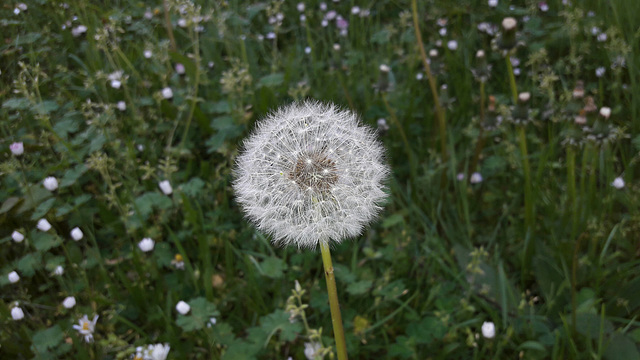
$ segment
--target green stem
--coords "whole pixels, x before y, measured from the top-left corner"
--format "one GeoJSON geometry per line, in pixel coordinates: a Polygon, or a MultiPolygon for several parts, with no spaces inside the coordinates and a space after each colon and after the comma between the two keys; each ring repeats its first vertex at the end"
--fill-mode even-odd
{"type": "Polygon", "coordinates": [[[509,54],[508,53],[505,57],[509,79],[510,86],[512,94],[512,99],[515,106],[517,103],[518,97],[518,93],[515,78],[515,76],[513,72],[513,66],[512,66],[509,54]]]}
{"type": "Polygon", "coordinates": [[[523,168],[525,180],[525,223],[528,231],[533,227],[533,217],[534,209],[532,201],[532,190],[530,168],[526,139],[525,129],[524,126],[518,126],[517,130],[519,138],[519,144],[521,152],[523,164],[523,168]]]}
{"type": "Polygon", "coordinates": [[[407,137],[405,132],[395,113],[387,101],[385,93],[381,91],[381,96],[386,108],[389,113],[390,117],[394,124],[397,128],[400,134],[404,144],[406,152],[410,162],[411,179],[412,183],[417,177],[416,162],[407,137]]]}
{"type": "Polygon", "coordinates": [[[330,250],[326,241],[321,241],[320,245],[324,268],[331,313],[332,321],[337,352],[338,360],[347,360],[347,355],[346,344],[340,309],[337,293],[337,289],[335,280],[334,271],[331,258],[330,250]]]}
{"type": "Polygon", "coordinates": [[[571,238],[576,237],[577,223],[576,181],[575,178],[575,149],[571,146],[567,146],[567,186],[569,194],[569,207],[571,212],[572,224],[572,229],[571,238]]]}
{"type": "Polygon", "coordinates": [[[469,171],[469,175],[475,172],[480,155],[484,146],[484,128],[483,126],[485,118],[485,85],[484,81],[480,81],[480,122],[478,140],[474,151],[474,155],[469,171]]]}

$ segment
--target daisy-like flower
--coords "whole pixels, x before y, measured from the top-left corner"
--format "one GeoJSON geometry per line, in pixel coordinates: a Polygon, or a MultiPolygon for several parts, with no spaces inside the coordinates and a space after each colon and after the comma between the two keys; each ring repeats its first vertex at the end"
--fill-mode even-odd
{"type": "Polygon", "coordinates": [[[15,142],[10,145],[10,150],[14,156],[15,155],[18,156],[18,155],[22,155],[24,152],[24,146],[22,142],[15,142]]]}
{"type": "Polygon", "coordinates": [[[183,256],[180,254],[176,254],[174,258],[171,262],[171,263],[175,268],[180,270],[184,270],[184,265],[185,267],[183,256]]]}
{"type": "Polygon", "coordinates": [[[86,314],[79,320],[79,324],[73,326],[73,328],[77,330],[80,334],[84,336],[84,340],[88,343],[93,342],[93,334],[95,330],[95,326],[99,316],[96,314],[90,322],[86,314]]]}
{"type": "Polygon", "coordinates": [[[294,244],[300,247],[314,248],[321,242],[340,241],[360,234],[366,225],[377,216],[387,195],[384,183],[390,171],[384,162],[384,148],[378,143],[375,130],[362,125],[358,117],[348,110],[341,110],[334,105],[325,105],[317,102],[293,103],[278,110],[260,121],[252,135],[245,141],[242,153],[238,158],[234,172],[235,178],[233,185],[237,200],[242,207],[248,219],[261,230],[272,235],[274,243],[286,245],[294,244]]]}
{"type": "Polygon", "coordinates": [[[308,360],[312,360],[316,359],[316,356],[321,347],[320,343],[316,342],[313,342],[309,343],[305,343],[305,348],[304,352],[305,356],[308,360]]]}
{"type": "Polygon", "coordinates": [[[24,239],[24,235],[21,233],[17,231],[13,231],[12,236],[13,241],[17,243],[19,243],[23,241],[24,239]]]}
{"type": "Polygon", "coordinates": [[[122,82],[122,78],[124,73],[121,69],[108,75],[108,80],[110,80],[110,84],[112,88],[117,89],[121,88],[122,82]]]}

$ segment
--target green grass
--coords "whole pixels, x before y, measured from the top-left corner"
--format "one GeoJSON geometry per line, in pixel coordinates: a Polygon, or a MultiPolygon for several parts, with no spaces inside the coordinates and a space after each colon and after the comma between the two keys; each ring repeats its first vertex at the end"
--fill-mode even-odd
{"type": "Polygon", "coordinates": [[[438,48],[438,57],[430,59],[447,128],[440,126],[415,33],[411,1],[380,1],[357,5],[371,13],[364,17],[350,13],[356,1],[325,2],[349,22],[348,34],[341,36],[334,20],[323,28],[319,1],[307,2],[302,23],[295,2],[208,2],[198,9],[188,5],[182,15],[173,0],[167,25],[162,3],[67,1],[67,5],[33,0],[16,16],[13,3],[0,6],[0,150],[0,323],[0,359],[132,359],[139,345],[169,343],[169,359],[304,359],[306,342],[322,343],[321,352],[336,354],[320,251],[276,248],[244,219],[231,190],[232,170],[238,146],[258,119],[279,106],[307,98],[332,102],[360,113],[364,123],[376,128],[378,119],[385,118],[390,130],[381,133],[393,174],[389,182],[390,199],[381,218],[360,237],[334,245],[332,252],[349,356],[354,359],[640,359],[639,189],[640,113],[640,29],[640,1],[548,1],[549,12],[541,12],[536,1],[502,1],[494,10],[481,0],[417,2],[417,17],[425,51],[438,48]],[[507,62],[500,50],[492,49],[492,37],[476,28],[482,21],[499,25],[507,15],[518,18],[516,91],[532,93],[526,125],[512,125],[512,89],[507,62]],[[611,107],[610,119],[586,113],[587,126],[598,132],[620,130],[606,143],[591,141],[575,120],[586,100],[571,97],[579,79],[597,107],[611,107]],[[100,315],[90,344],[72,326],[84,315],[100,315]],[[483,85],[472,74],[480,48],[486,52],[492,75],[483,85]],[[482,118],[500,115],[503,120],[497,128],[482,128],[482,118]],[[56,176],[60,186],[52,193],[41,185],[46,176],[56,176]],[[496,324],[495,338],[484,338],[480,326],[489,321],[496,324]],[[146,236],[155,240],[153,252],[141,252],[137,244],[146,236]],[[122,70],[121,88],[113,88],[107,75],[122,70]],[[178,26],[178,19],[204,15],[202,23],[178,26]],[[183,299],[192,307],[187,315],[178,314],[174,306],[183,299]],[[13,156],[8,146],[23,141],[25,154],[13,156]],[[54,226],[48,233],[35,229],[42,217],[54,226]],[[174,193],[165,196],[157,185],[169,179],[174,193]],[[69,235],[74,226],[82,229],[85,238],[74,242],[69,235]],[[75,296],[77,305],[67,310],[61,303],[67,296],[75,296]],[[70,29],[85,24],[87,33],[74,38],[70,29]],[[481,183],[470,183],[472,167],[484,177],[481,183]],[[594,26],[608,35],[602,43],[591,33],[594,26]],[[13,321],[11,311],[19,305],[25,318],[13,321]],[[447,34],[439,35],[438,19],[446,19],[447,34]],[[13,230],[26,235],[22,243],[11,240],[13,230]],[[7,274],[17,270],[21,280],[10,284],[7,274]],[[281,24],[268,22],[277,12],[285,15],[281,24]],[[619,176],[626,182],[621,190],[610,185],[619,176]],[[173,99],[163,99],[161,89],[171,87],[173,99]],[[387,78],[378,70],[382,63],[392,68],[387,78]],[[65,267],[63,276],[51,275],[58,265],[65,267]],[[458,40],[457,50],[447,49],[448,40],[458,40]],[[598,66],[607,69],[602,79],[595,76],[598,66]],[[176,63],[184,64],[185,74],[176,74],[176,63]],[[174,34],[175,48],[169,39],[168,26],[174,34]],[[566,145],[573,133],[578,145],[566,145]],[[185,269],[175,268],[180,256],[185,269]]]}

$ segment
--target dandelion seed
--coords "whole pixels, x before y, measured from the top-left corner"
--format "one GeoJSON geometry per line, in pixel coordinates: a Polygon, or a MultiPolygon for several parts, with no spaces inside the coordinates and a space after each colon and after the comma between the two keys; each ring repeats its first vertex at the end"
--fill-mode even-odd
{"type": "Polygon", "coordinates": [[[24,147],[22,142],[15,142],[10,145],[10,150],[14,156],[15,155],[18,156],[23,154],[24,152],[24,147]]]}
{"type": "Polygon", "coordinates": [[[374,131],[367,127],[362,126],[357,116],[349,111],[341,110],[333,105],[325,105],[314,102],[292,104],[275,112],[258,123],[255,132],[244,142],[244,150],[238,158],[234,172],[235,178],[233,186],[239,203],[247,216],[259,229],[272,235],[274,243],[314,248],[322,241],[337,241],[359,235],[367,224],[377,216],[386,197],[384,182],[388,174],[388,168],[383,162],[383,149],[377,141],[374,131]]]}
{"type": "Polygon", "coordinates": [[[66,309],[70,309],[74,307],[76,305],[76,301],[75,297],[71,296],[68,296],[70,297],[66,297],[63,301],[62,304],[66,309]]]}
{"type": "Polygon", "coordinates": [[[478,172],[474,172],[471,176],[469,181],[470,181],[471,184],[477,184],[482,182],[483,180],[483,179],[482,175],[478,172]]]}
{"type": "Polygon", "coordinates": [[[162,89],[161,93],[163,98],[167,99],[171,99],[173,96],[173,92],[171,88],[170,87],[166,87],[162,89]]]}
{"type": "Polygon", "coordinates": [[[621,189],[625,187],[625,182],[623,178],[621,177],[616,177],[612,183],[611,184],[614,188],[619,189],[621,189]]]}
{"type": "Polygon", "coordinates": [[[125,102],[124,101],[120,101],[116,104],[116,108],[120,111],[125,111],[127,107],[125,102]]]}
{"type": "Polygon", "coordinates": [[[180,314],[185,315],[190,311],[190,307],[187,303],[183,301],[179,301],[176,306],[176,309],[180,314]]]}
{"type": "Polygon", "coordinates": [[[19,307],[15,307],[11,309],[11,315],[13,319],[13,320],[18,321],[24,318],[24,314],[23,310],[19,307]]]}
{"type": "Polygon", "coordinates": [[[482,335],[486,338],[490,339],[495,337],[495,326],[493,322],[483,322],[482,326],[481,327],[482,335]]]}
{"type": "Polygon", "coordinates": [[[24,235],[21,233],[17,231],[13,231],[12,235],[11,235],[14,242],[19,243],[23,241],[24,239],[24,235]]]}
{"type": "Polygon", "coordinates": [[[43,180],[43,185],[47,190],[51,191],[55,191],[58,187],[58,182],[56,178],[54,177],[48,177],[43,180]]]}
{"type": "Polygon", "coordinates": [[[449,42],[448,40],[447,46],[449,49],[449,50],[453,51],[457,50],[458,46],[458,42],[455,40],[450,40],[449,42]]]}
{"type": "Polygon", "coordinates": [[[20,279],[20,277],[16,271],[13,271],[8,274],[8,279],[10,283],[17,283],[20,279]]]}
{"type": "Polygon", "coordinates": [[[37,229],[41,230],[41,231],[45,232],[49,231],[52,227],[51,225],[47,220],[43,218],[44,219],[40,219],[37,224],[37,229]]]}
{"type": "Polygon", "coordinates": [[[139,249],[144,252],[149,252],[153,250],[154,248],[155,242],[153,239],[149,238],[143,238],[138,244],[139,249]]]}
{"type": "Polygon", "coordinates": [[[99,317],[98,315],[95,315],[93,319],[90,322],[86,313],[79,321],[79,325],[73,325],[73,328],[79,332],[80,334],[84,336],[84,340],[88,343],[93,342],[93,335],[97,321],[99,317]]]}

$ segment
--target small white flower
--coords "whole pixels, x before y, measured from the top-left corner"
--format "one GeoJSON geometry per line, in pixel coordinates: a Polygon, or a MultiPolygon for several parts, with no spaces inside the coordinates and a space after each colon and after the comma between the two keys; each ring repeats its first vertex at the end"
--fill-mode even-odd
{"type": "Polygon", "coordinates": [[[356,15],[358,15],[359,14],[361,10],[358,6],[355,6],[351,8],[351,14],[356,15]]]}
{"type": "Polygon", "coordinates": [[[25,3],[18,3],[17,6],[17,8],[23,11],[27,11],[28,7],[25,3]]]}
{"type": "Polygon", "coordinates": [[[13,271],[8,274],[8,279],[10,282],[11,283],[15,283],[19,281],[20,279],[20,277],[16,271],[13,271]]]}
{"type": "Polygon", "coordinates": [[[340,51],[341,47],[340,44],[336,43],[334,43],[333,46],[334,51],[340,51]]]}
{"type": "Polygon", "coordinates": [[[539,9],[543,12],[547,12],[549,9],[549,7],[547,3],[545,2],[540,2],[538,5],[539,9]]]}
{"type": "Polygon", "coordinates": [[[591,34],[594,36],[599,35],[601,31],[599,27],[595,26],[594,25],[591,29],[591,34]]]}
{"type": "Polygon", "coordinates": [[[326,11],[327,9],[327,7],[326,3],[323,2],[319,4],[319,7],[321,11],[326,11]]]}
{"type": "Polygon", "coordinates": [[[464,180],[465,176],[465,174],[463,173],[458,173],[456,177],[458,181],[460,181],[464,180]]]}
{"type": "Polygon", "coordinates": [[[270,32],[266,34],[266,38],[269,39],[274,39],[276,38],[276,34],[274,32],[270,32]]]}
{"type": "Polygon", "coordinates": [[[600,42],[605,42],[607,39],[607,34],[605,33],[601,33],[597,36],[597,40],[600,42]]]}
{"type": "Polygon", "coordinates": [[[153,54],[152,51],[147,49],[148,50],[144,50],[143,55],[145,58],[149,59],[151,58],[153,54]]]}
{"type": "Polygon", "coordinates": [[[117,80],[111,80],[111,84],[110,82],[111,87],[115,89],[119,89],[121,86],[121,80],[117,80]]]}
{"type": "Polygon", "coordinates": [[[306,20],[306,15],[304,14],[300,14],[299,19],[301,23],[304,23],[306,20]]]}
{"type": "Polygon", "coordinates": [[[51,191],[55,191],[58,187],[58,182],[56,178],[51,176],[46,178],[45,178],[43,182],[43,186],[48,190],[51,191]]]}
{"type": "Polygon", "coordinates": [[[180,314],[185,315],[190,311],[190,307],[187,303],[183,301],[179,301],[176,306],[176,309],[180,314]]]}
{"type": "Polygon", "coordinates": [[[78,227],[76,227],[71,230],[70,234],[73,240],[78,241],[82,239],[83,238],[83,234],[82,230],[78,227]]]}
{"type": "Polygon", "coordinates": [[[474,172],[471,176],[470,179],[470,183],[475,184],[481,183],[483,180],[483,179],[482,175],[478,172],[474,172]]]}
{"type": "Polygon", "coordinates": [[[497,7],[498,3],[498,0],[488,0],[488,5],[493,8],[497,7]]]}
{"type": "Polygon", "coordinates": [[[21,233],[17,231],[13,231],[12,236],[13,241],[17,243],[19,243],[23,241],[24,239],[24,235],[21,233]]]}
{"type": "Polygon", "coordinates": [[[429,52],[429,57],[436,57],[438,56],[438,52],[437,49],[431,49],[429,52]]]}
{"type": "Polygon", "coordinates": [[[325,19],[329,20],[333,20],[337,16],[337,12],[333,10],[330,11],[325,14],[325,19]]]}
{"type": "Polygon", "coordinates": [[[328,20],[324,19],[321,22],[321,26],[323,27],[327,27],[329,23],[328,20]]]}
{"type": "Polygon", "coordinates": [[[310,54],[312,50],[311,47],[307,46],[306,48],[305,46],[304,52],[305,50],[305,54],[310,54]]]}
{"type": "Polygon", "coordinates": [[[390,130],[389,129],[389,127],[386,121],[387,120],[383,118],[379,118],[377,121],[377,125],[379,130],[384,131],[390,130]]]}
{"type": "Polygon", "coordinates": [[[21,11],[16,6],[13,11],[15,15],[19,15],[21,11]]]}
{"type": "Polygon", "coordinates": [[[208,324],[207,322],[207,327],[210,328],[217,323],[217,319],[215,317],[211,317],[209,320],[208,324]]]}
{"type": "Polygon", "coordinates": [[[621,189],[625,187],[625,182],[623,178],[621,177],[616,177],[612,183],[610,184],[617,189],[621,189]]]}
{"type": "Polygon", "coordinates": [[[482,325],[481,330],[484,337],[490,339],[494,337],[495,335],[495,326],[493,322],[484,322],[482,325]]]}
{"type": "Polygon", "coordinates": [[[163,97],[163,98],[167,99],[171,99],[173,96],[173,92],[171,88],[170,87],[166,87],[162,89],[161,93],[163,97]]]}
{"type": "Polygon", "coordinates": [[[53,274],[53,275],[58,276],[60,276],[64,274],[64,268],[60,265],[59,265],[54,269],[53,274]]]}
{"type": "Polygon", "coordinates": [[[185,74],[186,68],[185,70],[185,66],[181,63],[177,63],[175,66],[175,70],[177,74],[181,75],[185,74]]]}
{"type": "Polygon", "coordinates": [[[385,64],[381,64],[379,67],[379,69],[381,72],[385,72],[386,73],[390,71],[392,69],[389,66],[385,64]]]}
{"type": "Polygon", "coordinates": [[[24,152],[24,146],[22,142],[15,142],[10,145],[10,149],[13,155],[17,155],[15,156],[22,155],[24,152]]]}
{"type": "Polygon", "coordinates": [[[458,46],[458,42],[455,40],[451,40],[447,43],[447,47],[452,51],[453,51],[457,50],[458,46]]]}
{"type": "Polygon", "coordinates": [[[141,251],[146,252],[152,251],[154,248],[155,243],[153,239],[149,238],[144,238],[138,243],[138,247],[139,247],[141,251]]]}
{"type": "Polygon", "coordinates": [[[99,316],[95,315],[93,319],[90,322],[86,313],[79,321],[79,325],[73,325],[73,328],[77,330],[82,335],[84,335],[85,342],[89,343],[93,341],[93,334],[95,330],[95,326],[99,316]]]}
{"type": "Polygon", "coordinates": [[[158,184],[162,192],[166,195],[171,195],[173,190],[172,191],[172,187],[169,181],[167,180],[162,180],[164,181],[160,181],[159,184],[158,184]]]}
{"type": "Polygon", "coordinates": [[[40,219],[37,224],[37,229],[41,230],[41,231],[45,232],[49,231],[52,227],[51,225],[47,220],[43,218],[44,219],[40,219]]]}
{"type": "Polygon", "coordinates": [[[608,107],[602,107],[599,112],[602,117],[606,119],[610,119],[609,118],[611,114],[611,109],[608,107]]]}
{"type": "Polygon", "coordinates": [[[183,18],[182,18],[178,20],[178,26],[179,26],[183,28],[185,28],[187,25],[187,20],[183,18]]]}
{"type": "Polygon", "coordinates": [[[207,65],[209,68],[213,68],[215,64],[213,61],[209,61],[207,65]]]}
{"type": "Polygon", "coordinates": [[[439,32],[440,36],[446,36],[447,32],[447,31],[446,27],[441,27],[443,28],[440,28],[438,32],[439,32]]]}
{"type": "Polygon", "coordinates": [[[79,25],[79,26],[72,28],[71,33],[73,37],[78,37],[86,33],[88,29],[85,25],[79,25]]]}
{"type": "Polygon", "coordinates": [[[116,108],[121,111],[125,111],[127,107],[126,104],[127,103],[123,101],[119,101],[116,105],[116,108]]]}
{"type": "Polygon", "coordinates": [[[153,14],[152,11],[148,10],[146,12],[145,10],[144,17],[145,19],[149,20],[153,18],[153,14]]]}
{"type": "Polygon", "coordinates": [[[150,350],[149,354],[150,358],[149,360],[165,360],[167,357],[170,350],[170,346],[167,344],[161,344],[159,343],[154,345],[150,345],[150,350]]]}
{"type": "Polygon", "coordinates": [[[24,318],[24,314],[23,310],[19,307],[13,307],[11,311],[11,315],[13,319],[13,320],[17,321],[22,319],[24,318]]]}
{"type": "Polygon", "coordinates": [[[297,4],[297,9],[299,12],[303,12],[305,9],[305,4],[302,2],[301,2],[297,4]]]}
{"type": "Polygon", "coordinates": [[[517,22],[515,18],[511,17],[506,17],[508,18],[504,18],[502,22],[502,28],[506,31],[512,30],[512,29],[516,28],[517,24],[517,22]]]}
{"type": "Polygon", "coordinates": [[[70,309],[74,307],[76,305],[76,301],[75,297],[71,296],[68,296],[70,297],[66,297],[63,301],[62,304],[65,308],[70,309]]]}
{"type": "Polygon", "coordinates": [[[306,358],[309,360],[313,360],[316,359],[316,355],[317,353],[321,348],[321,347],[320,343],[314,342],[310,342],[312,343],[304,343],[305,347],[304,353],[306,358]]]}
{"type": "Polygon", "coordinates": [[[598,67],[595,71],[596,76],[599,78],[600,78],[604,75],[606,71],[605,67],[598,67]]]}

